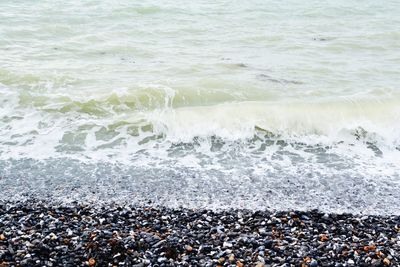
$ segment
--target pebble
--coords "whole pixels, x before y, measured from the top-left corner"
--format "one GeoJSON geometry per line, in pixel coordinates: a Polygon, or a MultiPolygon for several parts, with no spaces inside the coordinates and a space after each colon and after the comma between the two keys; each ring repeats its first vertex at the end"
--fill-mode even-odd
{"type": "Polygon", "coordinates": [[[0,266],[187,266],[308,266],[312,267],[323,266],[400,266],[400,220],[399,216],[381,217],[377,216],[342,214],[326,214],[316,211],[273,211],[226,210],[218,211],[207,210],[171,209],[161,207],[119,206],[115,205],[105,206],[76,203],[60,205],[53,204],[48,201],[31,200],[24,202],[0,202],[0,266]]]}
{"type": "Polygon", "coordinates": [[[88,265],[90,266],[94,266],[96,264],[96,260],[94,258],[90,258],[88,261],[88,265]]]}
{"type": "Polygon", "coordinates": [[[228,242],[224,242],[223,244],[223,248],[231,248],[233,246],[232,243],[228,242]]]}
{"type": "Polygon", "coordinates": [[[311,267],[317,267],[318,266],[318,262],[314,259],[312,259],[309,265],[311,267]]]}

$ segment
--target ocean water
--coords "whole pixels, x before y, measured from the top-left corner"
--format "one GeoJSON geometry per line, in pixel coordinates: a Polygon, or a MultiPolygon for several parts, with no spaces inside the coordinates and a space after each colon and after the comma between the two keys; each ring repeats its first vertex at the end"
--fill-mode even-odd
{"type": "Polygon", "coordinates": [[[396,1],[280,1],[132,1],[124,0],[112,2],[98,0],[44,1],[2,0],[0,4],[0,183],[3,199],[18,199],[33,196],[61,200],[135,202],[190,207],[272,209],[304,209],[317,208],[330,212],[348,212],[382,214],[400,214],[400,3],[396,1]]]}

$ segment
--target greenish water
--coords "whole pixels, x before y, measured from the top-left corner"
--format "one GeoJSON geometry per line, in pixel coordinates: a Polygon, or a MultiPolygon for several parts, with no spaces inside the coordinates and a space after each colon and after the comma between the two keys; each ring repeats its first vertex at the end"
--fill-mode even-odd
{"type": "Polygon", "coordinates": [[[24,188],[23,183],[42,185],[37,192],[63,185],[67,188],[79,184],[106,184],[98,190],[98,198],[119,182],[141,197],[147,189],[146,181],[168,181],[178,184],[166,194],[177,202],[196,191],[199,196],[196,204],[225,203],[219,197],[206,197],[192,188],[216,184],[219,190],[227,184],[245,183],[236,189],[252,192],[253,197],[240,197],[236,205],[263,205],[254,200],[263,198],[263,203],[278,205],[265,193],[274,190],[274,199],[290,194],[293,199],[282,202],[283,207],[310,207],[324,201],[328,210],[344,206],[343,201],[360,210],[366,209],[365,199],[372,196],[384,203],[399,200],[400,146],[400,16],[400,4],[396,1],[361,1],[354,3],[347,1],[213,1],[149,1],[135,2],[124,0],[113,3],[105,1],[16,1],[2,0],[0,4],[0,149],[1,183],[11,188],[8,196],[24,188]],[[113,166],[111,172],[98,172],[101,166],[113,166]],[[51,185],[38,183],[41,178],[52,179],[51,185]],[[341,198],[337,205],[330,203],[327,198],[341,198]],[[298,189],[308,183],[313,186],[314,190],[298,189]],[[198,175],[197,179],[186,181],[181,177],[198,175]],[[355,184],[360,185],[356,192],[348,192],[355,184]],[[177,190],[180,184],[186,184],[184,192],[177,190]],[[40,163],[42,167],[35,171],[33,165],[40,163]],[[384,201],[383,188],[389,195],[384,201]],[[309,193],[312,200],[303,197],[309,193]],[[327,191],[332,195],[320,196],[327,191]]]}

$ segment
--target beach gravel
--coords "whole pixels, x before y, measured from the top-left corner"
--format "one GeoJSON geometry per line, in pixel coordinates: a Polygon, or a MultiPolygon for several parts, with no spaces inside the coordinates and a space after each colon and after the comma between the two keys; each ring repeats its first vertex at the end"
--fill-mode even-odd
{"type": "Polygon", "coordinates": [[[67,204],[53,204],[43,201],[32,200],[23,202],[0,202],[0,266],[245,266],[400,266],[400,216],[389,216],[385,217],[362,215],[340,214],[326,214],[315,210],[278,212],[241,210],[224,210],[220,211],[206,210],[172,209],[163,207],[135,206],[67,204]]]}

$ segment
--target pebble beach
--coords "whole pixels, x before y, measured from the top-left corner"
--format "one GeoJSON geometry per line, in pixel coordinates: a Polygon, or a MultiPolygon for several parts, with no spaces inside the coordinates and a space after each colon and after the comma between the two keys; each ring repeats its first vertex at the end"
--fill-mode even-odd
{"type": "Polygon", "coordinates": [[[238,1],[120,0],[116,1],[84,0],[54,1],[0,0],[0,267],[132,267],[198,266],[213,267],[315,267],[400,266],[400,1],[378,1],[374,0],[298,1],[258,0],[238,1]]]}
{"type": "Polygon", "coordinates": [[[388,266],[400,266],[400,216],[374,216],[343,214],[327,214],[316,211],[276,211],[224,210],[216,211],[208,209],[171,209],[163,207],[118,205],[105,206],[80,204],[76,202],[68,204],[52,204],[47,201],[32,200],[24,202],[1,202],[0,207],[0,266],[239,266],[388,266]]]}

